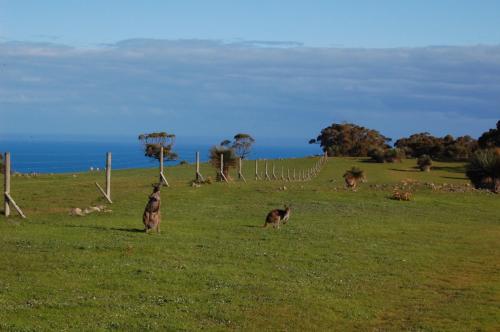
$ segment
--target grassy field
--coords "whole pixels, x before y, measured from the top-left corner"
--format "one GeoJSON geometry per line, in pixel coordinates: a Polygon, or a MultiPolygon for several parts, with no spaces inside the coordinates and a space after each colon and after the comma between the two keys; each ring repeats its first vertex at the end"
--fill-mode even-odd
{"type": "MultiPolygon", "coordinates": [[[[253,162],[244,165],[249,183],[211,184],[195,189],[188,184],[193,177],[193,165],[168,168],[167,175],[172,186],[162,191],[162,233],[146,235],[142,231],[142,212],[156,175],[156,170],[113,171],[113,212],[79,217],[67,216],[70,208],[103,204],[93,181],[104,182],[104,174],[92,173],[14,177],[12,195],[28,216],[27,220],[0,217],[0,330],[32,331],[55,330],[256,330],[499,331],[500,325],[500,196],[480,192],[445,192],[422,188],[416,190],[413,201],[402,202],[389,199],[392,189],[381,186],[409,179],[438,184],[467,184],[461,164],[436,164],[437,169],[429,173],[417,172],[414,159],[395,164],[373,164],[354,159],[331,158],[317,178],[309,182],[286,183],[287,190],[281,190],[283,181],[257,182],[253,180],[253,162]],[[286,203],[293,207],[291,221],[279,230],[261,228],[267,211],[286,203]],[[353,165],[363,168],[369,178],[356,193],[344,190],[341,174],[353,165]]],[[[315,160],[307,158],[275,162],[299,169],[312,165],[315,160]]],[[[214,170],[204,164],[202,172],[213,176],[214,170]]]]}

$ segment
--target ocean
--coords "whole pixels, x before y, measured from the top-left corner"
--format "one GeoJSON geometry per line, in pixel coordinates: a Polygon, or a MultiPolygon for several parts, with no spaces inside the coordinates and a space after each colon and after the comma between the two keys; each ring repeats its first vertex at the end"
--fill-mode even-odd
{"type": "MultiPolygon", "coordinates": [[[[113,169],[146,168],[158,167],[157,162],[145,157],[139,142],[106,142],[84,141],[34,141],[0,140],[0,151],[3,153],[7,151],[11,153],[12,171],[23,173],[59,173],[82,172],[88,171],[91,167],[96,168],[104,168],[106,151],[112,152],[113,159],[112,164],[113,169]]],[[[318,145],[310,145],[306,143],[282,147],[276,146],[255,144],[248,159],[270,159],[303,157],[322,153],[318,145]]],[[[195,152],[200,151],[200,158],[203,162],[208,160],[208,151],[213,144],[208,144],[203,143],[179,143],[174,146],[174,150],[179,156],[178,161],[166,162],[165,166],[175,165],[184,160],[191,163],[195,161],[195,152]]]]}

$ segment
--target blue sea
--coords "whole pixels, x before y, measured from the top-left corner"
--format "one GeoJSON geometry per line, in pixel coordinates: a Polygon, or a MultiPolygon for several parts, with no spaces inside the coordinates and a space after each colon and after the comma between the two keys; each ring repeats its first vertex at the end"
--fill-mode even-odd
{"type": "MultiPolygon", "coordinates": [[[[104,168],[106,151],[112,152],[113,158],[112,165],[113,169],[120,169],[157,167],[157,162],[145,157],[139,142],[130,141],[124,142],[57,140],[8,140],[2,139],[0,143],[0,149],[2,153],[7,151],[11,152],[12,167],[13,171],[24,173],[57,173],[80,172],[88,171],[91,167],[96,168],[104,168]]],[[[315,145],[310,145],[306,142],[293,145],[282,146],[259,144],[255,144],[248,159],[269,159],[303,157],[321,153],[319,146],[315,145]]],[[[195,153],[199,150],[201,161],[207,161],[209,148],[214,144],[209,144],[204,141],[200,143],[193,142],[185,143],[178,143],[174,146],[174,150],[179,156],[178,160],[173,162],[167,162],[165,166],[174,165],[183,160],[191,163],[195,161],[195,153]]]]}

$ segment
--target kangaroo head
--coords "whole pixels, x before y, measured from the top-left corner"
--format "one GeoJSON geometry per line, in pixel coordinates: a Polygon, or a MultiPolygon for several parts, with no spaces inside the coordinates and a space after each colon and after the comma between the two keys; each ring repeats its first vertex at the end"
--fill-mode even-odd
{"type": "Polygon", "coordinates": [[[160,190],[162,185],[161,181],[160,183],[152,184],[153,189],[153,193],[160,192],[160,190]]]}

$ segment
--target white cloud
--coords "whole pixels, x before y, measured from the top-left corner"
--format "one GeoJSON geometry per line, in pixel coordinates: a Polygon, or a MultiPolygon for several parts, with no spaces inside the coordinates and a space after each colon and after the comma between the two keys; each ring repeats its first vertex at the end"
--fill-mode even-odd
{"type": "Polygon", "coordinates": [[[143,114],[162,116],[169,131],[208,135],[214,130],[227,130],[228,134],[244,129],[263,136],[288,135],[314,136],[321,128],[333,122],[352,121],[376,128],[391,136],[434,128],[438,134],[446,132],[479,134],[490,121],[493,125],[500,116],[500,46],[444,47],[377,49],[309,48],[293,42],[244,41],[229,43],[208,40],[160,40],[134,39],[94,48],[82,49],[47,43],[0,43],[0,113],[8,114],[9,128],[0,124],[2,130],[54,130],[49,126],[40,126],[46,122],[62,124],[55,128],[75,132],[88,132],[104,130],[109,122],[120,132],[129,131],[134,134],[143,127],[143,114]],[[82,127],[78,121],[90,121],[97,113],[100,121],[91,128],[82,127]],[[24,116],[15,115],[22,110],[26,114],[37,114],[37,123],[29,123],[24,116]],[[434,124],[447,117],[448,123],[434,124]],[[275,128],[290,128],[285,133],[275,128]]]}

